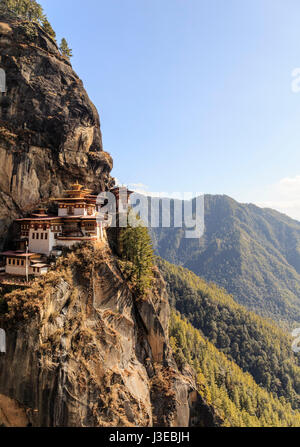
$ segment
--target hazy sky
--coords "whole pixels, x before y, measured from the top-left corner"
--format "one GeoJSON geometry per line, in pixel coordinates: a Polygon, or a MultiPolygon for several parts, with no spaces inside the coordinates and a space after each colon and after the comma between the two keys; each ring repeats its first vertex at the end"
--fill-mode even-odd
{"type": "Polygon", "coordinates": [[[74,68],[83,81],[90,97],[100,112],[104,147],[114,158],[114,174],[123,184],[141,184],[139,188],[155,192],[196,192],[227,194],[242,202],[252,202],[276,208],[300,220],[300,94],[292,91],[292,71],[300,65],[300,0],[40,0],[59,38],[66,37],[74,53],[72,61],[74,68]]]}

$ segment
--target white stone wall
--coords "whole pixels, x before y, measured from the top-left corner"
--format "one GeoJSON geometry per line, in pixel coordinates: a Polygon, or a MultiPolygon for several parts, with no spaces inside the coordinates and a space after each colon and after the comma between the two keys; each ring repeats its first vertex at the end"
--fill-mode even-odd
{"type": "MultiPolygon", "coordinates": [[[[8,274],[20,276],[26,276],[26,260],[25,258],[19,259],[15,258],[15,266],[13,263],[13,258],[9,258],[11,259],[11,263],[10,265],[7,258],[5,269],[5,272],[8,274]],[[19,260],[20,265],[16,265],[18,260],[19,260]],[[21,265],[21,261],[24,261],[24,265],[21,265]]],[[[28,269],[28,275],[34,274],[33,273],[33,272],[30,259],[28,257],[27,261],[28,269]]]]}
{"type": "Polygon", "coordinates": [[[56,245],[56,242],[54,237],[54,233],[49,229],[45,230],[41,229],[36,230],[32,229],[30,229],[29,236],[29,252],[36,253],[44,254],[47,256],[49,256],[52,250],[54,245],[56,245]],[[41,235],[43,232],[43,239],[41,239],[41,235]],[[45,234],[47,234],[47,239],[45,239],[45,234]],[[33,232],[35,236],[33,240],[33,232]],[[38,235],[38,240],[37,237],[37,233],[38,235]]]}
{"type": "MultiPolygon", "coordinates": [[[[26,274],[26,265],[22,266],[12,265],[6,265],[6,270],[5,270],[7,274],[22,276],[25,276],[26,274]]],[[[29,270],[28,273],[29,274],[30,274],[29,270]]],[[[30,270],[30,268],[27,269],[30,270]]]]}
{"type": "Polygon", "coordinates": [[[31,268],[32,274],[35,276],[39,276],[47,274],[48,270],[48,267],[41,267],[43,268],[39,268],[38,272],[36,268],[36,271],[33,270],[33,268],[31,268]]]}
{"type": "Polygon", "coordinates": [[[58,216],[66,216],[68,215],[67,210],[67,208],[59,208],[58,211],[58,216]]]}
{"type": "MultiPolygon", "coordinates": [[[[73,206],[73,214],[71,215],[78,216],[85,216],[90,215],[94,216],[96,213],[96,209],[93,207],[80,207],[73,206]],[[90,214],[88,214],[88,208],[89,208],[90,212],[90,214]]],[[[58,215],[59,217],[63,217],[68,216],[68,207],[64,208],[59,208],[58,211],[58,215]]]]}
{"type": "Polygon", "coordinates": [[[85,208],[76,208],[75,206],[74,211],[74,215],[77,216],[86,216],[87,214],[87,209],[85,208]]]}
{"type": "MultiPolygon", "coordinates": [[[[5,270],[6,273],[11,275],[22,276],[26,276],[26,264],[24,261],[24,266],[19,265],[7,264],[5,270]]],[[[28,275],[34,275],[36,276],[43,275],[47,274],[48,270],[48,267],[44,267],[40,268],[40,270],[34,272],[32,266],[30,266],[30,260],[28,260],[28,275]]]]}

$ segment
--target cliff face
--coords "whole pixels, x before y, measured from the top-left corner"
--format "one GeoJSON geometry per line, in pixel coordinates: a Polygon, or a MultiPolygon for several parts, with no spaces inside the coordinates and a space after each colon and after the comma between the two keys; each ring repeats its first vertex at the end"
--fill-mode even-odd
{"type": "MultiPolygon", "coordinates": [[[[118,259],[112,254],[107,243],[100,246],[80,247],[59,260],[54,269],[44,278],[36,280],[31,287],[9,293],[5,288],[0,289],[0,327],[5,329],[7,337],[7,353],[0,355],[0,425],[67,426],[158,426],[216,425],[218,421],[212,409],[203,402],[195,390],[195,377],[191,371],[181,373],[174,362],[168,340],[169,307],[165,284],[157,270],[152,291],[142,299],[136,300],[118,265],[118,259]]],[[[51,197],[59,195],[75,179],[96,191],[105,190],[114,184],[110,174],[113,159],[103,150],[98,114],[69,62],[61,56],[54,42],[37,25],[0,15],[0,67],[6,71],[7,91],[0,98],[0,250],[5,244],[12,221],[51,197]]]]}
{"type": "Polygon", "coordinates": [[[19,403],[19,420],[26,415],[26,422],[36,426],[186,426],[191,423],[213,425],[217,422],[213,411],[203,403],[195,390],[195,380],[191,371],[183,375],[178,371],[169,347],[168,335],[169,307],[164,283],[157,270],[152,292],[142,299],[136,301],[118,266],[117,259],[113,256],[106,244],[96,247],[80,247],[58,262],[57,267],[44,279],[36,281],[31,289],[11,293],[5,298],[8,303],[8,311],[2,318],[0,322],[7,332],[7,354],[0,357],[0,423],[9,420],[9,408],[4,401],[19,403]],[[194,416],[196,405],[201,408],[201,421],[194,416]]]}
{"type": "Polygon", "coordinates": [[[81,81],[73,70],[69,62],[62,57],[55,43],[38,25],[10,18],[0,14],[0,68],[5,69],[7,91],[0,98],[0,248],[2,248],[8,228],[14,218],[33,208],[42,201],[46,201],[51,196],[56,196],[72,181],[78,180],[96,191],[104,190],[113,183],[109,174],[112,168],[112,158],[103,151],[99,117],[96,109],[89,99],[81,81]]]}

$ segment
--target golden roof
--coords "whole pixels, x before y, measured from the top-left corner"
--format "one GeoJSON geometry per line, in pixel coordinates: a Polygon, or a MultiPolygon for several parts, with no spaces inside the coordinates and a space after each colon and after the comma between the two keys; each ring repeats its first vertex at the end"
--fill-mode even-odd
{"type": "Polygon", "coordinates": [[[75,184],[71,184],[72,190],[74,191],[78,191],[82,189],[83,187],[83,185],[79,184],[78,181],[78,179],[75,184]]]}
{"type": "Polygon", "coordinates": [[[60,198],[56,198],[50,199],[53,201],[61,201],[67,198],[76,199],[83,198],[88,195],[91,194],[92,190],[88,189],[83,189],[84,187],[76,181],[76,183],[70,185],[71,189],[69,190],[65,190],[64,193],[64,197],[60,198]]]}

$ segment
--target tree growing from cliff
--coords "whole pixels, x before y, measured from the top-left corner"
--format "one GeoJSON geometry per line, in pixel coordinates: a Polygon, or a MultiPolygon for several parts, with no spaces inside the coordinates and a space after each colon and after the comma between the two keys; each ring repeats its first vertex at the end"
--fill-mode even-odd
{"type": "Polygon", "coordinates": [[[56,34],[46,16],[44,13],[43,8],[36,0],[0,0],[0,5],[6,9],[17,14],[17,15],[30,21],[38,23],[44,30],[47,33],[55,40],[56,34]]]}
{"type": "Polygon", "coordinates": [[[42,24],[45,17],[42,6],[34,0],[1,0],[1,5],[14,12],[21,17],[25,18],[31,21],[36,21],[41,24],[42,24]]]}
{"type": "Polygon", "coordinates": [[[154,258],[152,243],[147,227],[141,225],[134,227],[129,226],[125,229],[123,229],[120,236],[121,256],[126,262],[126,272],[129,276],[130,280],[134,283],[137,293],[141,295],[150,287],[153,275],[152,271],[154,258]]]}
{"type": "Polygon", "coordinates": [[[46,17],[45,18],[43,22],[43,30],[49,35],[56,41],[56,34],[50,23],[46,17]]]}
{"type": "Polygon", "coordinates": [[[72,51],[69,47],[67,42],[65,38],[62,38],[60,46],[60,50],[63,56],[69,59],[73,56],[72,51]]]}

